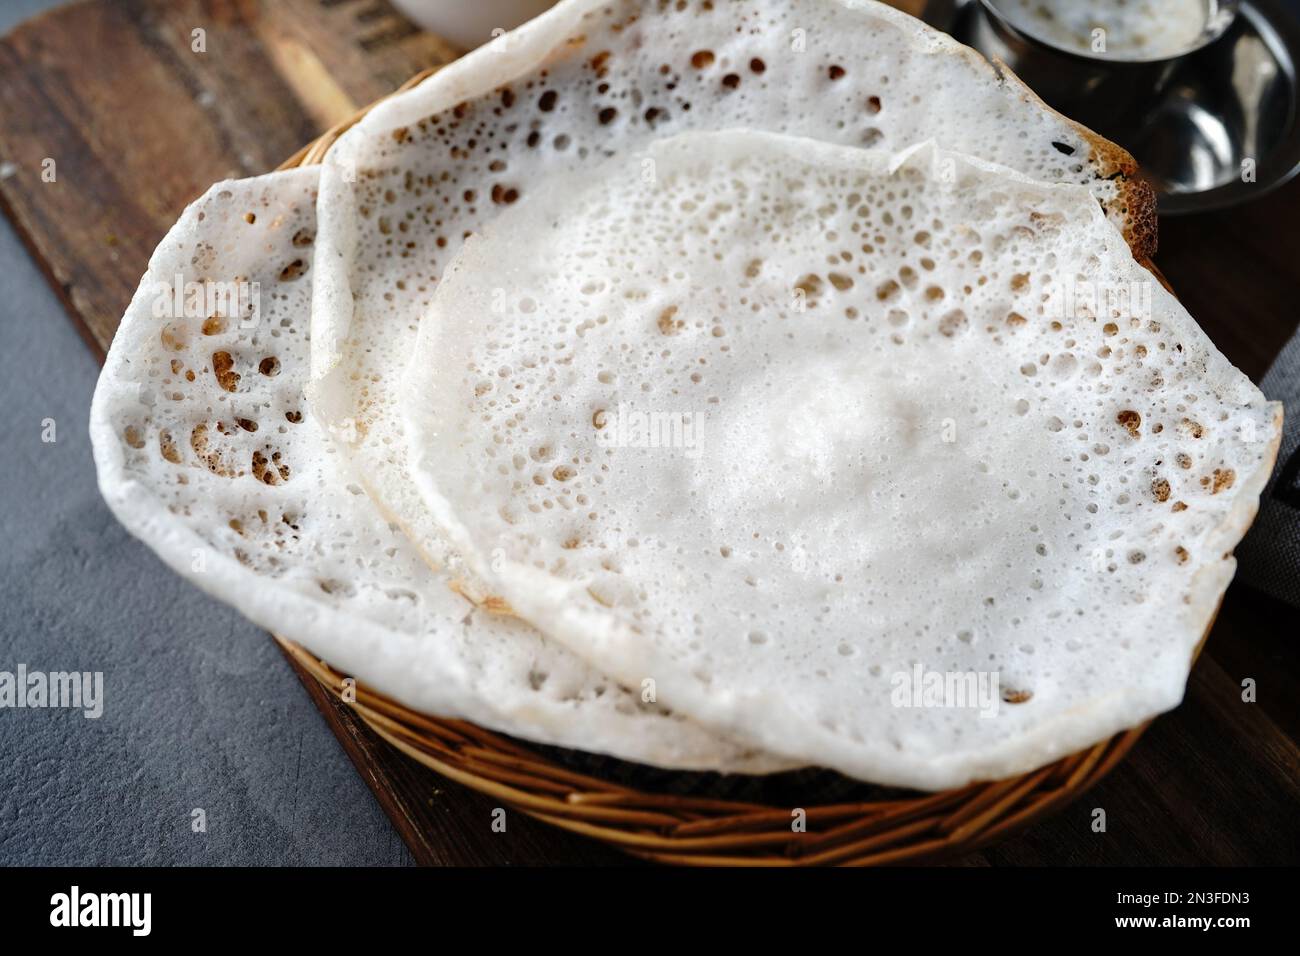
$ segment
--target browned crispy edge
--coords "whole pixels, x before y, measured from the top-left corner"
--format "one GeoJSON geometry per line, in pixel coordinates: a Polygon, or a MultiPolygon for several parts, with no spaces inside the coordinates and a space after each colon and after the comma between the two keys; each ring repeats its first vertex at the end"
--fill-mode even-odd
{"type": "Polygon", "coordinates": [[[1089,160],[1099,178],[1115,182],[1118,196],[1109,202],[1103,202],[1106,213],[1121,229],[1135,259],[1148,266],[1158,248],[1157,202],[1154,188],[1140,175],[1138,163],[1128,151],[1085,126],[1060,113],[1048,105],[1001,60],[993,58],[990,63],[999,81],[1033,105],[1062,120],[1075,130],[1091,149],[1089,160]]]}
{"type": "Polygon", "coordinates": [[[977,70],[987,70],[998,84],[1030,105],[1062,121],[1076,132],[1091,148],[1087,160],[1099,180],[1108,180],[1115,183],[1117,194],[1111,201],[1102,200],[1102,206],[1108,217],[1121,231],[1135,259],[1148,267],[1157,250],[1158,238],[1156,194],[1151,185],[1140,175],[1139,164],[1129,152],[1092,130],[1062,114],[1047,104],[1003,61],[997,57],[987,58],[977,50],[958,42],[948,51],[966,59],[977,70]]]}

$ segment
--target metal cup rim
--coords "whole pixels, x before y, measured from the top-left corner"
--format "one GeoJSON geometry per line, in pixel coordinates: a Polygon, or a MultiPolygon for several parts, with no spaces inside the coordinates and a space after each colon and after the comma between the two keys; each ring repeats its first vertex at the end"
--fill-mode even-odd
{"type": "Polygon", "coordinates": [[[1197,52],[1221,38],[1230,28],[1238,15],[1240,6],[1239,0],[1220,0],[1220,15],[1217,28],[1212,31],[1208,29],[1196,44],[1172,55],[1138,59],[1097,56],[1059,46],[1014,24],[996,7],[996,0],[979,0],[979,4],[994,26],[1033,48],[1065,58],[1093,68],[1104,67],[1118,71],[1130,68],[1147,68],[1170,63],[1197,52]]]}

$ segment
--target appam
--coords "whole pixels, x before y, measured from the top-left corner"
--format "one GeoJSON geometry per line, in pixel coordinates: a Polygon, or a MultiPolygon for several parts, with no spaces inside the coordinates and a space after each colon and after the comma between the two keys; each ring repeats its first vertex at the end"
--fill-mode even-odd
{"type": "Polygon", "coordinates": [[[1216,350],[1186,311],[1139,262],[1086,186],[1047,183],[928,143],[895,154],[757,132],[685,133],[536,189],[468,238],[424,315],[406,380],[410,470],[430,512],[480,581],[548,635],[631,687],[650,680],[673,709],[767,750],[880,784],[939,790],[1030,771],[1178,705],[1196,648],[1236,567],[1230,552],[1250,524],[1277,450],[1281,412],[1216,350]]]}
{"type": "Polygon", "coordinates": [[[321,175],[319,267],[314,272],[310,401],[367,489],[434,565],[448,567],[474,601],[492,597],[465,575],[411,482],[406,463],[399,406],[400,379],[441,275],[466,237],[521,199],[546,190],[553,179],[682,131],[745,128],[799,135],[852,147],[897,150],[931,138],[1046,181],[1084,185],[1141,256],[1154,244],[1154,199],[1125,152],[1050,110],[1010,74],[921,22],[883,4],[853,0],[733,0],[717,3],[565,0],[546,14],[449,65],[418,86],[379,105],[330,148],[321,175]]]}
{"type": "Polygon", "coordinates": [[[304,169],[219,184],[188,208],[158,248],[114,339],[93,400],[90,426],[101,492],[119,520],[177,572],[267,629],[297,642],[364,684],[424,713],[460,718],[538,742],[583,749],[672,768],[765,772],[785,765],[708,732],[620,687],[520,622],[476,608],[453,591],[446,574],[429,568],[399,530],[381,516],[308,408],[302,392],[308,378],[311,275],[315,264],[317,169],[304,169]]]}

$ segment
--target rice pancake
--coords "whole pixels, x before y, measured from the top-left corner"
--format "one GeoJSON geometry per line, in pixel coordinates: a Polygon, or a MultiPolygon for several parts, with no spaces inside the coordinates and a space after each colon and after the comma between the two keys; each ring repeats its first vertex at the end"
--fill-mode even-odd
{"type": "Polygon", "coordinates": [[[539,18],[452,63],[418,86],[377,106],[330,149],[322,171],[318,268],[314,272],[311,405],[355,466],[363,485],[433,564],[452,569],[474,601],[491,597],[467,577],[416,493],[406,469],[399,402],[400,380],[440,277],[465,239],[521,199],[553,189],[552,181],[684,131],[744,128],[801,135],[847,146],[898,150],[927,139],[1004,164],[1040,180],[1085,185],[1141,256],[1154,244],[1154,200],[1127,153],[1048,109],[1015,77],[920,21],[885,5],[861,0],[743,0],[645,3],[635,0],[565,0],[539,18]]]}
{"type": "Polygon", "coordinates": [[[317,169],[305,169],[217,185],[188,208],[158,248],[119,329],[93,399],[91,430],[101,490],[120,521],[179,573],[272,631],[301,644],[375,690],[425,713],[462,718],[524,738],[675,768],[764,772],[787,765],[696,727],[607,678],[517,620],[478,608],[453,591],[447,572],[427,566],[399,529],[382,517],[307,406],[303,393],[309,370],[310,277],[315,263],[317,169]]]}
{"type": "Polygon", "coordinates": [[[1139,263],[1085,186],[1041,184],[1005,168],[925,144],[897,154],[752,132],[682,134],[527,196],[468,239],[423,318],[405,393],[412,471],[431,513],[482,582],[541,629],[631,687],[652,679],[661,700],[706,724],[772,751],[878,783],[937,789],[1028,771],[1167,710],[1180,702],[1192,657],[1235,566],[1230,551],[1250,524],[1277,448],[1280,412],[1215,349],[1184,309],[1139,263]]]}

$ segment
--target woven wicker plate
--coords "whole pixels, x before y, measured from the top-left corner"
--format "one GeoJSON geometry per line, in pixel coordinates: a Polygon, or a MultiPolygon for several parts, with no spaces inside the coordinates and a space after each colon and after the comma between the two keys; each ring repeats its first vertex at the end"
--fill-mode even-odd
{"type": "MultiPolygon", "coordinates": [[[[437,773],[552,825],[605,842],[634,855],[663,863],[742,866],[875,865],[941,861],[987,846],[1074,800],[1109,772],[1130,750],[1149,724],[1144,724],[1026,775],[937,793],[891,790],[858,784],[826,771],[799,771],[768,778],[742,778],[660,771],[619,761],[522,743],[464,722],[427,717],[352,682],[297,645],[277,638],[282,646],[308,672],[393,747],[437,773]]],[[[298,152],[282,168],[318,164],[334,141],[368,112],[373,104],[298,152]]],[[[400,88],[406,90],[435,72],[428,69],[400,88]]]]}

